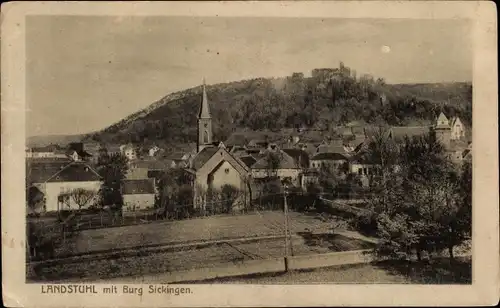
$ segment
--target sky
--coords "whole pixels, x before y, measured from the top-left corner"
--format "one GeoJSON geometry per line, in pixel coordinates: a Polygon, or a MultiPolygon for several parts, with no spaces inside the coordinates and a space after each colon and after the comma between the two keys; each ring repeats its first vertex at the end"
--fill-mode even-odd
{"type": "Polygon", "coordinates": [[[384,78],[389,83],[406,83],[472,81],[472,40],[470,24],[463,20],[353,19],[324,18],[186,17],[38,16],[29,16],[27,20],[26,36],[27,135],[78,134],[102,129],[151,104],[169,93],[200,85],[205,77],[207,84],[234,81],[257,77],[287,76],[294,72],[302,72],[307,76],[313,68],[338,67],[340,61],[357,72],[358,76],[366,74],[384,78]]]}

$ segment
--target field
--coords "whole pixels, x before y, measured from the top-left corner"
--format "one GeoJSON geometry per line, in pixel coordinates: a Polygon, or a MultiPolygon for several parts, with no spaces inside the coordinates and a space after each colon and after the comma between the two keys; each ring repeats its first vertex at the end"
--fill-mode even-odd
{"type": "MultiPolygon", "coordinates": [[[[28,273],[28,281],[50,281],[87,280],[92,281],[119,277],[149,275],[200,268],[209,268],[243,261],[283,257],[284,253],[284,216],[282,212],[264,212],[237,216],[215,216],[181,221],[177,221],[82,231],[70,244],[71,254],[82,254],[78,257],[32,264],[32,271],[28,273]]],[[[333,220],[315,214],[304,214],[292,212],[289,217],[289,225],[291,230],[290,253],[295,256],[340,251],[367,249],[372,247],[370,240],[354,232],[338,228],[332,233],[333,220]]]]}
{"type": "MultiPolygon", "coordinates": [[[[75,238],[70,241],[64,248],[66,252],[70,251],[72,255],[139,247],[147,247],[183,243],[202,242],[241,238],[253,238],[271,236],[284,236],[284,216],[282,212],[263,212],[242,215],[216,216],[177,221],[160,222],[122,227],[91,229],[78,232],[75,238]]],[[[306,214],[291,212],[289,216],[289,225],[291,234],[328,234],[334,225],[334,221],[315,214],[306,214]]]]}
{"type": "MultiPolygon", "coordinates": [[[[98,258],[98,257],[82,260],[60,260],[47,265],[43,263],[33,266],[33,272],[27,275],[28,280],[33,282],[42,281],[60,282],[77,281],[93,281],[124,277],[161,275],[161,273],[182,271],[200,268],[213,268],[258,259],[278,258],[284,255],[284,239],[270,239],[234,244],[221,243],[198,248],[178,248],[174,250],[162,251],[157,251],[149,253],[139,253],[125,256],[119,255],[112,257],[98,258]]],[[[354,240],[338,235],[328,243],[335,245],[336,250],[332,250],[328,245],[308,245],[299,237],[295,237],[292,241],[293,255],[303,255],[327,252],[367,248],[370,245],[359,240],[354,240]]]]}

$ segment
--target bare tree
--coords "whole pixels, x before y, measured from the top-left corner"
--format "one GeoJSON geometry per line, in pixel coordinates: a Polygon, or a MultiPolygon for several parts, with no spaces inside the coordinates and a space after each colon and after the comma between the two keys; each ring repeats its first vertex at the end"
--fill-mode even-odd
{"type": "Polygon", "coordinates": [[[78,188],[71,191],[70,194],[71,199],[77,204],[79,209],[80,209],[90,204],[98,195],[97,191],[82,188],[78,188]]]}

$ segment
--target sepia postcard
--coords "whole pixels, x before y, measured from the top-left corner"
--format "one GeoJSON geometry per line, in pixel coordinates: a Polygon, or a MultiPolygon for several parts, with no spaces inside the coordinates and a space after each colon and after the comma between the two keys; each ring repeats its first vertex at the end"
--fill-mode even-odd
{"type": "Polygon", "coordinates": [[[131,2],[4,2],[1,12],[2,269],[3,303],[9,307],[229,307],[320,306],[458,306],[497,305],[500,296],[499,247],[497,21],[495,3],[484,1],[379,1],[131,2]]]}

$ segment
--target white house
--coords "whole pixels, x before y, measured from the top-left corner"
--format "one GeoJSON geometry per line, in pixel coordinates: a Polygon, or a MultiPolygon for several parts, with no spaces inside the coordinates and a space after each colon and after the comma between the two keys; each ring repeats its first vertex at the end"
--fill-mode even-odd
{"type": "Polygon", "coordinates": [[[154,208],[155,198],[156,193],[155,188],[155,184],[154,179],[134,179],[132,180],[124,180],[122,189],[123,201],[124,202],[123,209],[125,211],[134,211],[147,209],[154,208]]]}
{"type": "Polygon", "coordinates": [[[251,166],[252,179],[263,179],[269,177],[277,177],[282,181],[287,180],[291,182],[292,184],[297,186],[301,185],[300,180],[300,174],[302,173],[303,167],[300,162],[295,161],[295,159],[284,151],[270,146],[268,150],[258,155],[256,163],[251,166]],[[279,159],[274,167],[270,168],[270,155],[274,155],[279,159]]]}
{"type": "Polygon", "coordinates": [[[47,164],[47,166],[34,166],[35,169],[29,171],[29,180],[32,186],[37,187],[44,196],[45,202],[44,208],[48,212],[63,210],[72,210],[89,207],[97,201],[98,193],[101,187],[102,182],[100,177],[97,172],[88,165],[80,162],[74,162],[67,164],[47,164]],[[82,189],[88,192],[86,196],[75,194],[78,189],[82,189]]]}
{"type": "Polygon", "coordinates": [[[128,145],[120,146],[120,149],[123,155],[129,160],[135,160],[137,157],[137,151],[134,145],[130,144],[126,144],[128,145]]]}
{"type": "Polygon", "coordinates": [[[310,168],[319,169],[323,167],[328,167],[332,171],[339,170],[342,166],[347,165],[348,157],[339,153],[329,153],[325,152],[323,153],[319,153],[313,156],[310,160],[310,168]]]}
{"type": "Polygon", "coordinates": [[[155,145],[153,146],[148,150],[148,154],[150,157],[154,157],[155,156],[157,152],[161,150],[158,146],[155,145]]]}

